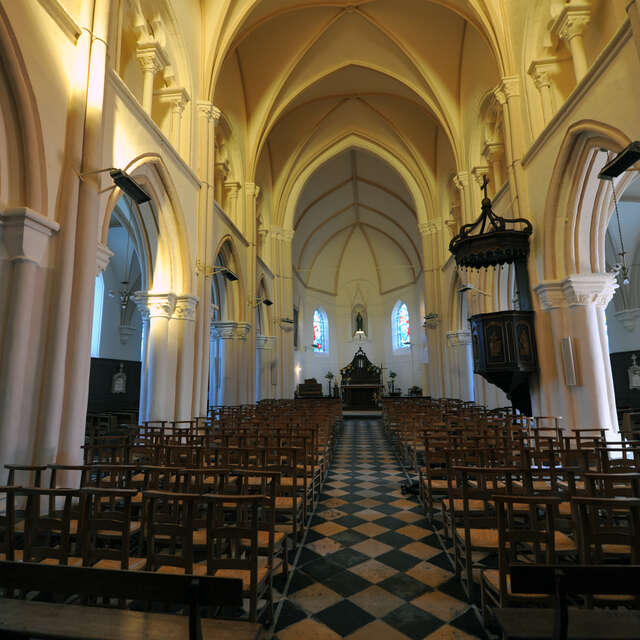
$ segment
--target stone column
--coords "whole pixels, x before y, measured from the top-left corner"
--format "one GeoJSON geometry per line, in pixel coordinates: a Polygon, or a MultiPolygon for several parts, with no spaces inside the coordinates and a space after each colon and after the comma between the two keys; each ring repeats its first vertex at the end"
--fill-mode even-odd
{"type": "MultiPolygon", "coordinates": [[[[255,312],[257,301],[257,259],[256,204],[260,191],[260,187],[254,183],[246,183],[245,188],[246,199],[245,208],[245,237],[249,243],[247,279],[248,312],[255,312]]],[[[255,396],[256,336],[256,329],[248,333],[246,340],[247,356],[244,369],[246,376],[246,382],[247,396],[253,400],[255,396]]]]}
{"type": "Polygon", "coordinates": [[[576,79],[576,83],[579,83],[585,75],[588,69],[588,65],[582,36],[587,25],[590,19],[590,11],[587,3],[577,3],[573,4],[565,4],[562,10],[557,17],[552,27],[552,31],[557,37],[566,42],[570,50],[576,79]]]}
{"type": "Polygon", "coordinates": [[[539,283],[535,289],[545,309],[549,311],[555,361],[555,372],[549,365],[549,359],[545,354],[545,333],[539,336],[541,360],[541,392],[547,398],[546,405],[552,411],[551,415],[565,415],[568,428],[601,427],[607,429],[610,438],[619,438],[615,400],[605,327],[604,309],[610,301],[617,286],[613,275],[606,273],[574,274],[563,280],[539,283]],[[562,338],[571,338],[576,378],[575,384],[568,384],[565,374],[565,358],[562,351],[562,338]],[[564,414],[553,410],[565,408],[564,414]]]}
{"type": "Polygon", "coordinates": [[[196,311],[199,299],[195,296],[185,295],[176,297],[176,305],[169,323],[170,345],[177,344],[177,368],[175,410],[175,420],[186,420],[192,418],[192,393],[194,380],[193,373],[193,368],[195,345],[195,325],[196,311]]]}
{"type": "Polygon", "coordinates": [[[449,347],[452,353],[452,361],[454,365],[453,378],[457,380],[459,398],[467,401],[471,401],[475,400],[473,378],[473,366],[472,343],[470,331],[459,330],[454,332],[447,333],[447,339],[449,347]]]}
{"type": "Polygon", "coordinates": [[[495,194],[501,188],[504,183],[505,179],[503,174],[501,161],[504,154],[504,144],[497,142],[486,142],[481,153],[486,159],[489,164],[491,173],[491,178],[493,181],[493,193],[495,194]]]}
{"type": "Polygon", "coordinates": [[[145,326],[143,332],[144,345],[142,349],[143,357],[142,386],[145,386],[145,406],[141,408],[141,420],[167,420],[173,417],[175,402],[175,369],[169,349],[169,322],[176,305],[176,296],[172,293],[156,293],[139,291],[135,294],[134,300],[141,315],[145,326]]]}
{"type": "Polygon", "coordinates": [[[160,102],[164,104],[169,104],[170,111],[169,134],[169,139],[178,153],[181,153],[181,137],[182,115],[188,102],[190,101],[190,97],[186,89],[169,87],[159,90],[156,94],[160,102]]]}
{"type": "Polygon", "coordinates": [[[152,111],[153,91],[154,78],[156,73],[164,68],[169,63],[160,44],[154,41],[139,43],[136,51],[136,55],[143,72],[143,86],[142,105],[145,112],[150,116],[152,111]]]}
{"type": "Polygon", "coordinates": [[[241,187],[240,183],[236,181],[224,181],[224,187],[226,194],[225,211],[239,229],[243,230],[242,220],[239,219],[238,204],[238,198],[241,187]]]}
{"type": "Polygon", "coordinates": [[[284,398],[292,398],[294,391],[293,362],[293,324],[283,322],[284,318],[293,319],[293,286],[292,263],[292,241],[294,233],[293,229],[272,228],[272,242],[274,273],[275,274],[274,287],[275,298],[274,302],[275,310],[274,316],[277,334],[278,348],[274,358],[277,370],[278,384],[276,389],[277,397],[284,398]]]}
{"type": "Polygon", "coordinates": [[[543,124],[546,126],[553,116],[553,112],[551,88],[551,80],[549,74],[548,64],[534,60],[529,67],[528,72],[540,94],[543,118],[543,124]]]}
{"type": "Polygon", "coordinates": [[[439,218],[418,224],[422,241],[424,266],[425,312],[438,312],[439,318],[432,323],[427,332],[429,355],[429,363],[423,366],[423,392],[434,397],[442,397],[444,393],[444,371],[443,352],[444,334],[441,321],[444,308],[441,297],[442,292],[441,269],[443,262],[443,252],[445,245],[442,220],[439,218]]]}
{"type": "Polygon", "coordinates": [[[219,372],[220,378],[218,400],[219,404],[228,405],[232,405],[236,404],[237,390],[236,378],[237,368],[237,364],[233,347],[233,341],[236,328],[238,323],[230,321],[211,321],[211,333],[212,339],[217,341],[217,345],[219,364],[219,372]]]}
{"type": "Polygon", "coordinates": [[[257,386],[256,398],[259,400],[266,398],[272,397],[271,388],[270,374],[271,366],[271,352],[275,343],[275,338],[271,336],[258,335],[256,338],[256,365],[258,369],[256,374],[257,386]]]}
{"type": "Polygon", "coordinates": [[[236,404],[250,404],[254,402],[253,387],[254,387],[253,380],[248,380],[248,377],[253,377],[255,362],[255,348],[250,352],[248,346],[249,342],[247,338],[251,333],[251,324],[244,322],[238,322],[234,328],[233,341],[233,356],[235,365],[234,370],[236,382],[236,404]]]}
{"type": "Polygon", "coordinates": [[[494,91],[495,97],[502,106],[505,126],[505,147],[507,170],[511,194],[513,217],[526,217],[523,203],[527,202],[526,184],[521,160],[525,150],[525,139],[522,118],[522,112],[520,90],[520,78],[516,76],[508,76],[502,78],[499,84],[494,91]]]}
{"type": "MultiPolygon", "coordinates": [[[[4,306],[6,315],[1,345],[0,388],[0,466],[9,463],[31,464],[39,442],[28,441],[36,435],[27,431],[28,426],[23,415],[23,409],[27,403],[34,403],[35,399],[25,397],[26,382],[29,369],[36,354],[30,346],[31,318],[35,301],[38,271],[46,254],[50,239],[60,229],[58,224],[27,208],[16,208],[0,213],[0,244],[4,249],[7,263],[8,289],[4,306]]],[[[42,458],[48,462],[55,460],[55,451],[46,451],[42,458]]],[[[38,458],[42,452],[36,452],[38,458]]]]}

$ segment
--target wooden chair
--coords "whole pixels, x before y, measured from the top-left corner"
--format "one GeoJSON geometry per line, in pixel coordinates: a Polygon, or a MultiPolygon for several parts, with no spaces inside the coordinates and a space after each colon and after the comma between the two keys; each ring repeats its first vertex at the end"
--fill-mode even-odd
{"type": "Polygon", "coordinates": [[[81,538],[83,566],[91,566],[108,569],[137,570],[143,568],[146,559],[130,557],[131,537],[142,532],[140,522],[132,522],[132,499],[138,492],[134,489],[85,488],[80,490],[82,498],[82,515],[81,538]]]}
{"type": "Polygon", "coordinates": [[[26,496],[24,539],[24,548],[23,557],[25,562],[42,562],[46,564],[75,565],[81,564],[82,560],[80,556],[72,556],[72,541],[71,522],[75,504],[80,503],[80,490],[65,489],[21,488],[16,491],[16,496],[26,496]],[[62,508],[51,510],[50,505],[56,505],[62,501],[62,508]]]}
{"type": "Polygon", "coordinates": [[[249,620],[253,622],[258,619],[258,604],[260,599],[264,599],[266,603],[265,611],[269,623],[273,618],[272,585],[272,574],[270,568],[273,563],[269,558],[261,557],[258,552],[259,511],[263,508],[265,497],[261,495],[238,496],[205,494],[208,504],[207,519],[207,556],[206,563],[202,568],[209,575],[230,578],[241,578],[243,585],[243,596],[249,599],[249,620]]]}
{"type": "Polygon", "coordinates": [[[484,569],[481,573],[481,598],[484,623],[488,626],[491,609],[495,607],[504,607],[531,604],[550,604],[547,594],[514,594],[511,589],[509,572],[512,564],[518,562],[527,562],[552,564],[556,563],[556,533],[553,513],[562,501],[562,497],[514,496],[497,495],[493,497],[496,506],[498,533],[498,569],[484,569]]]}
{"type": "Polygon", "coordinates": [[[193,540],[196,504],[201,500],[201,494],[176,493],[152,490],[143,491],[146,532],[146,543],[147,553],[145,570],[163,573],[179,573],[203,575],[207,567],[194,564],[193,540]]]}
{"type": "Polygon", "coordinates": [[[3,468],[8,469],[7,486],[23,486],[42,487],[42,475],[47,469],[47,465],[25,465],[5,464],[3,468]],[[16,473],[26,474],[26,477],[16,479],[16,473]]]}
{"type": "Polygon", "coordinates": [[[0,512],[0,560],[6,560],[10,561],[22,559],[22,552],[15,549],[15,530],[16,524],[15,501],[15,492],[19,487],[8,486],[0,487],[0,503],[4,503],[4,510],[0,512]]]}

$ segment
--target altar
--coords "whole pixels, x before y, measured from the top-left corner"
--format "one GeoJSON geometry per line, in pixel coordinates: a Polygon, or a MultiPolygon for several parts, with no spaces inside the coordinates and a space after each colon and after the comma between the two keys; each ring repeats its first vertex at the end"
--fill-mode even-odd
{"type": "Polygon", "coordinates": [[[349,410],[372,410],[378,408],[378,399],[382,393],[381,374],[381,369],[370,362],[360,346],[351,363],[341,370],[342,379],[341,384],[342,398],[344,409],[349,410]]]}

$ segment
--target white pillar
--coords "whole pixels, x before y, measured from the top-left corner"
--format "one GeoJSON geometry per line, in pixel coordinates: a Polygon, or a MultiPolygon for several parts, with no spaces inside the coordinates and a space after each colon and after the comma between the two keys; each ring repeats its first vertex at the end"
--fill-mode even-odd
{"type": "Polygon", "coordinates": [[[504,155],[504,144],[497,142],[487,142],[483,148],[482,154],[486,159],[490,166],[491,170],[491,175],[493,182],[493,192],[495,195],[504,183],[505,180],[502,169],[502,158],[504,155]]]}
{"type": "Polygon", "coordinates": [[[177,296],[175,309],[169,323],[169,334],[174,334],[177,345],[177,359],[175,413],[175,420],[186,420],[192,417],[193,368],[195,344],[195,320],[198,297],[190,295],[177,296]]]}
{"type": "Polygon", "coordinates": [[[528,72],[532,78],[540,96],[543,118],[543,125],[547,124],[553,116],[553,112],[551,88],[551,81],[549,73],[548,64],[537,61],[533,61],[529,67],[528,72]]]}
{"type": "MultiPolygon", "coordinates": [[[[0,246],[4,247],[8,264],[9,290],[4,304],[6,316],[1,346],[0,385],[0,465],[11,463],[32,463],[34,451],[27,451],[28,459],[18,459],[16,455],[21,441],[29,437],[23,414],[24,405],[35,400],[25,397],[27,371],[31,358],[29,351],[32,313],[35,300],[38,271],[47,250],[51,236],[58,231],[60,225],[27,208],[17,208],[0,213],[0,246]]],[[[47,462],[55,461],[55,451],[47,451],[47,462]]],[[[37,450],[38,442],[33,442],[32,447],[37,450]]]]}
{"type": "Polygon", "coordinates": [[[169,350],[169,321],[176,306],[176,296],[172,293],[156,293],[139,291],[135,295],[134,300],[146,325],[143,361],[145,368],[143,375],[143,383],[146,383],[146,406],[142,412],[145,417],[140,419],[155,420],[163,420],[172,419],[174,411],[175,393],[175,361],[169,350]]]}
{"type": "Polygon", "coordinates": [[[161,70],[167,65],[168,61],[160,44],[154,41],[139,43],[136,51],[136,55],[143,72],[143,86],[142,105],[145,112],[150,116],[152,111],[153,91],[154,78],[156,73],[161,70]]]}
{"type": "Polygon", "coordinates": [[[238,203],[238,198],[241,187],[240,183],[236,181],[225,181],[224,186],[227,195],[226,196],[225,211],[239,229],[240,228],[243,232],[247,230],[243,226],[243,221],[239,218],[238,203]]]}
{"type": "Polygon", "coordinates": [[[170,87],[161,89],[156,94],[161,103],[169,104],[170,111],[169,132],[169,139],[172,143],[176,151],[180,154],[181,137],[182,115],[188,102],[190,101],[190,97],[186,89],[170,87]]]}
{"type": "Polygon", "coordinates": [[[459,396],[462,400],[469,401],[474,401],[473,368],[472,343],[471,332],[461,330],[447,333],[447,339],[452,355],[451,359],[454,365],[453,375],[457,382],[459,396]]]}
{"type": "Polygon", "coordinates": [[[256,398],[259,400],[271,397],[271,383],[269,378],[271,366],[271,352],[275,342],[275,337],[260,335],[256,337],[256,364],[257,370],[256,374],[257,384],[256,398]]]}
{"type": "MultiPolygon", "coordinates": [[[[245,236],[249,244],[248,259],[247,282],[246,289],[248,297],[248,312],[255,318],[255,307],[258,303],[257,298],[257,249],[256,216],[257,202],[260,192],[260,187],[254,183],[245,183],[246,200],[245,205],[245,236]]],[[[256,360],[255,354],[257,325],[246,337],[247,358],[245,364],[247,396],[252,402],[255,398],[256,360]]]]}
{"type": "Polygon", "coordinates": [[[237,370],[237,364],[236,355],[234,347],[234,336],[238,323],[231,321],[211,321],[211,334],[212,338],[218,341],[219,377],[220,375],[218,404],[228,405],[232,405],[236,404],[237,392],[237,382],[236,378],[237,370]]]}
{"type": "Polygon", "coordinates": [[[562,40],[566,41],[571,53],[576,80],[576,84],[580,82],[587,72],[588,68],[583,39],[583,33],[590,19],[590,13],[588,5],[582,3],[578,4],[566,4],[557,17],[552,27],[552,32],[556,34],[562,40]]]}

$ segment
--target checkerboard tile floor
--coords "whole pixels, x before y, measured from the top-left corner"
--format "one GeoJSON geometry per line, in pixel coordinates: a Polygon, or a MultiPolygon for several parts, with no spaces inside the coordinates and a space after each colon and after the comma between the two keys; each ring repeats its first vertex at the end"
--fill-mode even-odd
{"type": "Polygon", "coordinates": [[[288,588],[280,575],[274,581],[274,588],[284,595],[275,623],[274,636],[278,640],[332,640],[340,637],[355,640],[467,640],[486,637],[475,613],[468,604],[437,537],[428,524],[416,498],[403,496],[399,487],[404,475],[385,436],[379,419],[347,419],[337,445],[335,457],[288,588]]]}

